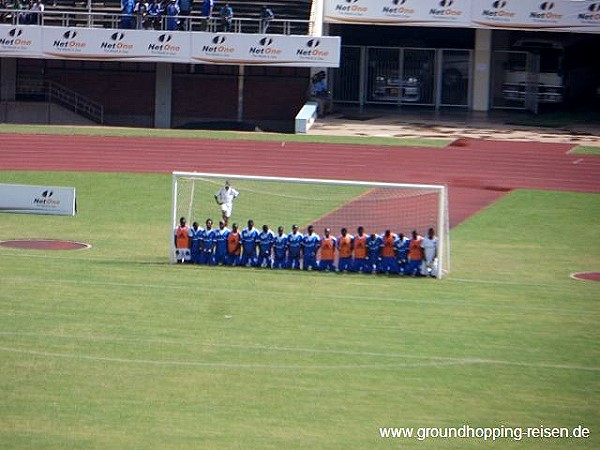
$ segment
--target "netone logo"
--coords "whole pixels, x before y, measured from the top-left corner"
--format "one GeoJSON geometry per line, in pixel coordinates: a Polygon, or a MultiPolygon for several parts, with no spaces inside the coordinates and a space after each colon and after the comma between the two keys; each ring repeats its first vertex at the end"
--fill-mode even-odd
{"type": "Polygon", "coordinates": [[[272,46],[274,42],[272,38],[268,37],[264,37],[258,41],[258,46],[250,47],[249,52],[251,55],[264,56],[276,56],[282,53],[282,50],[274,46],[272,46]]]}
{"type": "Polygon", "coordinates": [[[585,21],[593,20],[591,21],[600,20],[600,3],[591,3],[586,9],[590,12],[588,13],[582,13],[578,14],[578,18],[581,20],[587,20],[585,21]]]}
{"type": "Polygon", "coordinates": [[[339,3],[335,6],[335,10],[339,12],[360,14],[368,11],[367,7],[357,4],[359,0],[345,0],[345,4],[343,3],[339,3]]]}
{"type": "Polygon", "coordinates": [[[384,14],[388,14],[395,15],[393,14],[403,15],[414,14],[415,10],[407,6],[403,6],[407,3],[407,0],[392,0],[393,7],[385,6],[381,9],[384,14]]]}
{"type": "Polygon", "coordinates": [[[40,196],[34,198],[33,203],[34,205],[45,206],[52,206],[54,207],[60,205],[60,200],[55,200],[57,199],[52,198],[54,194],[52,190],[44,190],[40,196]]]}
{"type": "Polygon", "coordinates": [[[8,31],[7,36],[9,37],[0,37],[0,45],[5,46],[30,46],[32,41],[27,39],[19,37],[23,34],[23,30],[18,28],[13,28],[8,31]]]}
{"type": "Polygon", "coordinates": [[[438,2],[439,8],[431,8],[429,12],[430,16],[441,17],[457,17],[462,15],[463,11],[456,9],[452,8],[455,2],[454,0],[441,0],[438,2]]]}
{"type": "Polygon", "coordinates": [[[125,33],[121,32],[116,32],[111,34],[108,41],[104,41],[100,44],[100,48],[105,50],[109,50],[126,51],[133,49],[133,44],[130,44],[124,41],[125,37],[125,33]]]}
{"type": "Polygon", "coordinates": [[[159,52],[180,52],[180,46],[169,43],[172,39],[172,34],[161,34],[157,39],[159,42],[159,44],[153,43],[148,44],[148,50],[159,52]]]}
{"type": "Polygon", "coordinates": [[[492,9],[486,9],[482,11],[482,15],[487,17],[510,18],[514,17],[515,13],[507,10],[506,8],[508,4],[508,0],[496,0],[492,2],[492,9]]]}
{"type": "Polygon", "coordinates": [[[296,55],[302,57],[323,58],[329,56],[329,51],[324,50],[320,49],[321,41],[318,39],[309,39],[306,43],[304,48],[300,48],[296,50],[296,55]]]}
{"type": "Polygon", "coordinates": [[[78,35],[77,31],[69,30],[63,33],[62,37],[58,39],[53,42],[53,47],[57,48],[70,49],[81,49],[86,47],[86,43],[75,39],[78,35]]]}
{"type": "Polygon", "coordinates": [[[529,16],[530,18],[544,20],[557,20],[562,18],[563,16],[562,14],[558,14],[552,11],[555,6],[554,2],[548,1],[541,3],[539,7],[539,11],[532,11],[529,16]]]}
{"type": "Polygon", "coordinates": [[[233,53],[235,49],[226,43],[228,37],[220,35],[216,35],[211,39],[212,45],[205,45],[202,47],[202,51],[208,53],[226,54],[233,53]]]}

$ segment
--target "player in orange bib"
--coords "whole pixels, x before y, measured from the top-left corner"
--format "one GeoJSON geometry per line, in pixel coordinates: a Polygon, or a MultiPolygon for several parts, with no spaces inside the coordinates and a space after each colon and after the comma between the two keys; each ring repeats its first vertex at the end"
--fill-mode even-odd
{"type": "Polygon", "coordinates": [[[324,234],[321,240],[320,245],[320,253],[319,270],[324,271],[328,270],[335,271],[336,269],[334,262],[335,255],[335,251],[337,244],[336,238],[330,235],[330,229],[325,227],[324,234]]]}
{"type": "Polygon", "coordinates": [[[237,223],[232,224],[232,229],[227,238],[227,256],[226,261],[227,265],[233,266],[237,266],[240,262],[241,246],[241,237],[239,232],[237,223]]]}
{"type": "Polygon", "coordinates": [[[367,242],[367,236],[364,231],[364,226],[359,226],[357,230],[357,234],[354,238],[354,252],[353,271],[358,272],[366,273],[370,273],[368,257],[367,242]]]}
{"type": "Polygon", "coordinates": [[[421,272],[421,266],[423,259],[423,251],[422,244],[423,238],[418,234],[416,230],[412,230],[412,237],[409,242],[408,259],[407,265],[406,269],[405,274],[409,275],[420,276],[421,272]]]}
{"type": "Polygon", "coordinates": [[[341,234],[338,238],[337,246],[339,253],[339,261],[338,265],[339,271],[352,271],[352,258],[353,240],[353,236],[347,233],[347,229],[345,227],[341,229],[341,234]]]}
{"type": "Polygon", "coordinates": [[[191,242],[190,235],[190,230],[186,223],[186,219],[181,216],[179,225],[174,231],[174,243],[176,251],[176,260],[181,263],[188,262],[190,261],[191,255],[190,246],[191,242]]]}
{"type": "Polygon", "coordinates": [[[396,247],[397,236],[388,229],[385,232],[382,238],[381,261],[380,268],[380,272],[383,273],[398,274],[398,268],[396,258],[396,252],[395,245],[396,247]]]}

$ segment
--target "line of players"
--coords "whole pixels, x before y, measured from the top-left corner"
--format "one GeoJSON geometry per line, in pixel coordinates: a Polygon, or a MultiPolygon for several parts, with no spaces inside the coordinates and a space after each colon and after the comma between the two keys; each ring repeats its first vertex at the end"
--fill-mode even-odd
{"type": "Polygon", "coordinates": [[[247,227],[240,231],[237,224],[233,223],[231,231],[221,220],[218,228],[213,228],[212,219],[206,219],[205,228],[201,228],[196,221],[189,228],[183,216],[174,234],[177,261],[208,265],[219,265],[289,269],[371,273],[383,273],[437,277],[437,255],[438,239],[431,227],[425,237],[421,237],[416,230],[412,231],[410,238],[401,233],[397,235],[388,229],[381,235],[373,233],[366,235],[364,227],[358,226],[356,235],[349,234],[346,228],[342,228],[338,237],[332,237],[330,228],[325,228],[322,236],[316,234],[312,225],[308,226],[306,234],[300,233],[297,225],[293,225],[291,233],[286,234],[282,226],[278,227],[277,234],[272,231],[264,224],[261,231],[254,227],[254,220],[248,220],[247,227]]]}

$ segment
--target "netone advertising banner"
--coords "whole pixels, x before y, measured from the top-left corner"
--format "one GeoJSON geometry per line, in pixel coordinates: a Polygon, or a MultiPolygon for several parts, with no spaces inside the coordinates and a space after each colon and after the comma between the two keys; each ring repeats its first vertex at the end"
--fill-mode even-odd
{"type": "Polygon", "coordinates": [[[544,0],[325,0],[325,8],[324,21],[334,23],[350,23],[385,25],[402,25],[483,28],[506,28],[517,29],[600,33],[600,1],[544,0]]]}
{"type": "Polygon", "coordinates": [[[472,20],[475,27],[512,28],[534,30],[585,32],[600,33],[600,1],[540,0],[474,0],[474,5],[472,13],[472,20]]]}
{"type": "Polygon", "coordinates": [[[382,25],[447,26],[470,27],[471,0],[326,0],[324,18],[326,22],[371,24],[382,25]]]}
{"type": "Polygon", "coordinates": [[[74,216],[76,213],[76,197],[75,188],[69,187],[58,187],[27,185],[7,184],[0,184],[0,212],[9,213],[32,214],[59,215],[65,215],[74,216]]]}
{"type": "Polygon", "coordinates": [[[0,25],[0,56],[20,56],[29,57],[109,61],[113,60],[128,61],[261,65],[306,67],[339,67],[341,41],[339,37],[323,37],[247,34],[164,31],[100,29],[28,26],[16,26],[0,25]]]}

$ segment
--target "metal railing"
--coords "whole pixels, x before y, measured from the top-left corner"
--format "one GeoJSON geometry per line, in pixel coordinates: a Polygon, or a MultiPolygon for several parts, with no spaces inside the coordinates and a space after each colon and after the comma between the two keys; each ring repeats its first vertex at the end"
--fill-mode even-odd
{"type": "MultiPolygon", "coordinates": [[[[168,30],[167,23],[171,17],[164,15],[154,18],[148,15],[139,16],[135,14],[129,15],[113,12],[92,12],[80,10],[47,10],[43,12],[35,12],[26,10],[0,9],[0,23],[9,23],[15,25],[30,25],[76,27],[122,29],[145,29],[168,30]]],[[[192,16],[177,16],[178,30],[187,31],[199,31],[218,32],[223,31],[221,17],[206,17],[194,15],[192,16]]],[[[273,19],[270,23],[267,34],[298,35],[308,35],[311,20],[291,19],[273,19]]],[[[239,33],[259,33],[261,19],[243,18],[232,18],[230,32],[239,33]]]]}
{"type": "Polygon", "coordinates": [[[44,101],[58,104],[70,110],[99,124],[103,124],[104,120],[104,109],[102,105],[80,94],[52,81],[31,79],[17,79],[17,96],[21,98],[44,101]]]}

